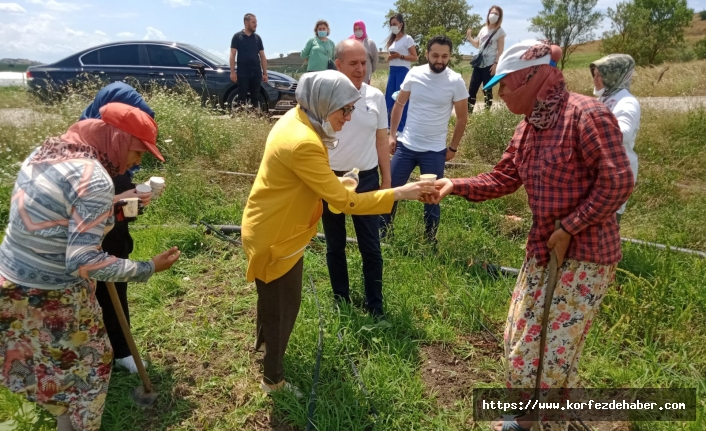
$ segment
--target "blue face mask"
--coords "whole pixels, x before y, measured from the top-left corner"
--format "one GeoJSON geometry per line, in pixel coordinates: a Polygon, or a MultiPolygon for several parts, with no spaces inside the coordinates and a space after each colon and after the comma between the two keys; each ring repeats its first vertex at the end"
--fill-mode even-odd
{"type": "Polygon", "coordinates": [[[323,38],[327,37],[328,33],[327,31],[318,31],[317,34],[319,38],[323,38]]]}

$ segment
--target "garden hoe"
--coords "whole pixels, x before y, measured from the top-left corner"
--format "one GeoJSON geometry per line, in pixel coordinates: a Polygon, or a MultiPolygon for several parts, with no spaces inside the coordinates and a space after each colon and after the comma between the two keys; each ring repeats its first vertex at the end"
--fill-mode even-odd
{"type": "Polygon", "coordinates": [[[153,403],[157,397],[157,393],[154,389],[151,383],[132,335],[114,284],[113,282],[105,282],[114,308],[124,335],[138,370],[139,375],[143,386],[137,386],[130,396],[136,404],[142,407],[147,407],[153,403]]]}
{"type": "MultiPolygon", "coordinates": [[[[550,260],[547,271],[548,280],[546,286],[542,324],[540,336],[540,343],[539,360],[535,388],[534,399],[539,400],[540,398],[541,379],[543,371],[544,357],[549,321],[549,316],[555,289],[558,281],[558,259],[555,250],[552,250],[550,254],[550,260]]],[[[539,416],[535,424],[537,430],[542,430],[539,416]]],[[[560,229],[560,220],[555,220],[555,230],[560,229]]]]}

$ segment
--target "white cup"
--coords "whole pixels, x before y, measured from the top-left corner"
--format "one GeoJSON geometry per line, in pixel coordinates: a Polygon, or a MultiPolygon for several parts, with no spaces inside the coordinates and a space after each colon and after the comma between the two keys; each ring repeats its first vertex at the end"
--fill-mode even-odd
{"type": "MultiPolygon", "coordinates": [[[[428,184],[432,186],[435,184],[437,178],[437,174],[421,174],[420,177],[420,181],[428,184]]],[[[423,192],[423,194],[427,194],[427,192],[423,192]]]]}
{"type": "Polygon", "coordinates": [[[437,176],[436,174],[421,174],[420,176],[420,180],[426,182],[427,182],[433,185],[436,182],[437,176]]]}
{"type": "Polygon", "coordinates": [[[123,207],[123,215],[128,218],[137,217],[138,213],[139,202],[140,198],[127,198],[123,200],[128,203],[123,207]]]}
{"type": "Polygon", "coordinates": [[[150,177],[149,184],[152,190],[152,200],[155,200],[159,198],[165,185],[165,181],[163,177],[150,177]]]}
{"type": "Polygon", "coordinates": [[[150,185],[146,184],[138,184],[136,187],[136,193],[141,194],[147,193],[151,193],[152,192],[152,188],[150,185]]]}

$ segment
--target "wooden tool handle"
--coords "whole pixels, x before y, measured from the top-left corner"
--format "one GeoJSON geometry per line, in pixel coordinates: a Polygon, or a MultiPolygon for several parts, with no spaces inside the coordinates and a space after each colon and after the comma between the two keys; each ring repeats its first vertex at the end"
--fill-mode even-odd
{"type": "Polygon", "coordinates": [[[140,378],[143,384],[146,393],[154,392],[154,389],[151,383],[132,335],[114,283],[112,282],[105,282],[106,285],[123,333],[127,342],[132,356],[136,364],[140,378]]]}
{"type": "MultiPolygon", "coordinates": [[[[546,342],[549,322],[549,316],[555,289],[558,281],[558,258],[554,249],[550,253],[550,261],[546,270],[547,276],[547,282],[545,286],[545,290],[544,307],[542,319],[542,328],[540,334],[540,341],[539,360],[535,385],[535,391],[534,396],[536,400],[540,400],[541,380],[544,366],[544,351],[546,346],[546,342]]],[[[555,220],[555,231],[560,229],[561,225],[559,220],[555,220]]]]}

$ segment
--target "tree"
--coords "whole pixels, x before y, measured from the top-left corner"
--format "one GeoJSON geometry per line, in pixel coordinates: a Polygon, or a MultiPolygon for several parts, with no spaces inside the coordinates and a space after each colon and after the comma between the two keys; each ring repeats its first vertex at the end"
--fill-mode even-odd
{"type": "Polygon", "coordinates": [[[282,53],[280,53],[279,56],[280,60],[282,58],[284,58],[284,54],[282,53]]]}
{"type": "Polygon", "coordinates": [[[401,12],[405,20],[405,32],[413,38],[417,47],[420,64],[425,63],[426,43],[432,37],[439,34],[444,34],[450,37],[454,44],[454,58],[451,65],[458,63],[462,58],[458,48],[466,42],[465,38],[466,30],[470,28],[475,34],[481,28],[481,16],[470,12],[472,8],[465,0],[396,0],[394,6],[396,11],[390,10],[384,26],[389,27],[389,17],[401,12]]]}
{"type": "Polygon", "coordinates": [[[650,11],[636,6],[631,2],[617,3],[615,10],[608,8],[607,15],[611,22],[611,30],[604,33],[599,49],[602,55],[607,55],[613,53],[623,53],[631,55],[637,64],[643,66],[649,64],[648,56],[649,47],[658,42],[651,40],[651,36],[645,33],[644,30],[649,25],[650,11]]]}
{"type": "Polygon", "coordinates": [[[610,31],[604,33],[601,45],[601,52],[605,54],[616,52],[631,54],[639,65],[656,64],[664,60],[670,51],[676,51],[684,45],[684,31],[690,24],[694,14],[693,10],[687,7],[687,0],[634,0],[626,2],[619,3],[615,10],[608,8],[608,16],[612,22],[610,31]]]}
{"type": "Polygon", "coordinates": [[[562,55],[559,68],[564,69],[566,63],[572,54],[580,44],[588,42],[594,39],[593,31],[600,25],[603,15],[599,12],[593,11],[598,0],[542,0],[543,9],[538,15],[530,19],[529,31],[538,33],[555,44],[559,45],[562,49],[562,55]]]}

